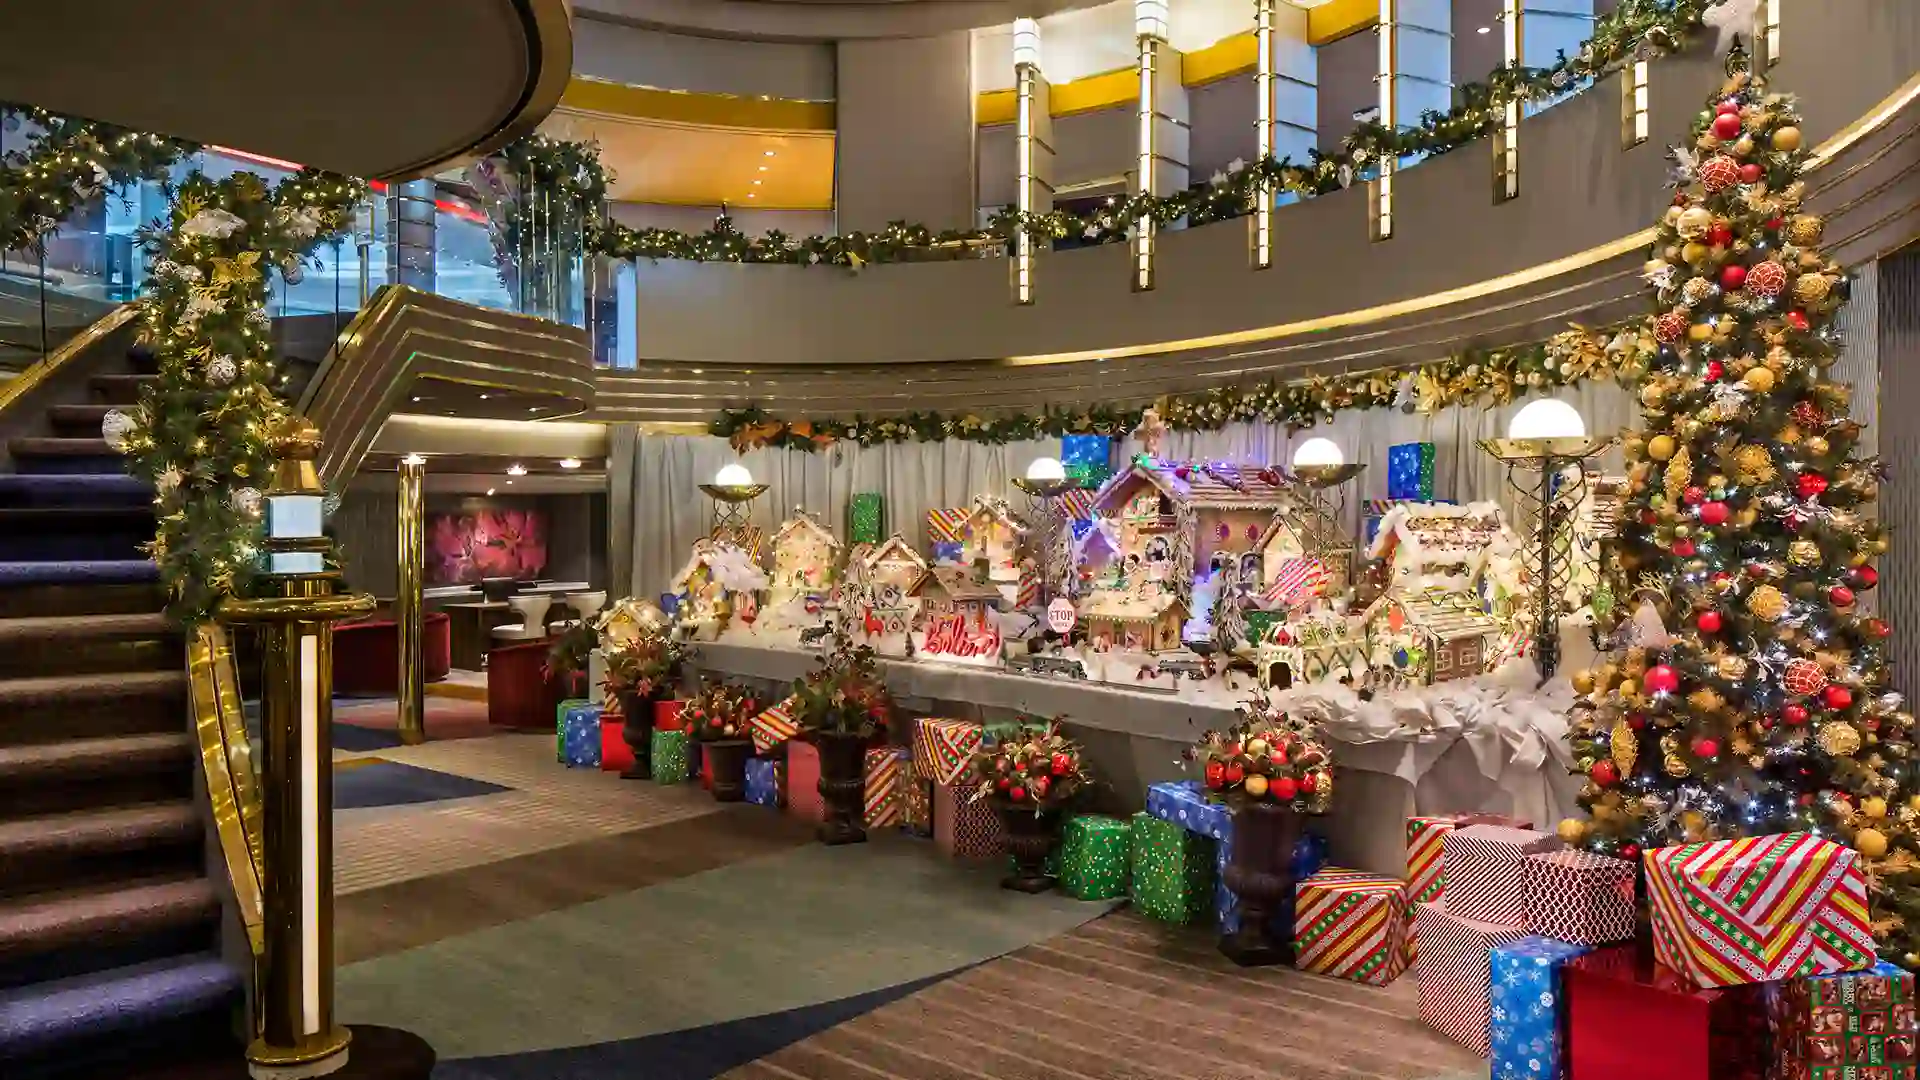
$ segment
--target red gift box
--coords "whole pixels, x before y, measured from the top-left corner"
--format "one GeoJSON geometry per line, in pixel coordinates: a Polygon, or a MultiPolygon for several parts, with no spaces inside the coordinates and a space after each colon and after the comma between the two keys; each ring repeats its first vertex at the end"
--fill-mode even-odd
{"type": "Polygon", "coordinates": [[[1453,830],[1444,837],[1445,882],[1444,897],[1449,911],[1465,919],[1504,925],[1524,925],[1527,918],[1526,881],[1522,865],[1526,856],[1559,849],[1563,844],[1554,836],[1529,830],[1490,825],[1476,825],[1453,830]]]}
{"type": "Polygon", "coordinates": [[[1575,1080],[1762,1080],[1772,1051],[1762,984],[1696,990],[1682,975],[1654,962],[1632,943],[1605,947],[1567,961],[1562,970],[1562,989],[1567,1021],[1567,1078],[1575,1080]]]}
{"type": "Polygon", "coordinates": [[[603,771],[625,772],[636,764],[634,755],[624,738],[624,719],[616,715],[603,713],[601,723],[601,767],[603,771]]]}
{"type": "Polygon", "coordinates": [[[985,799],[973,800],[977,786],[965,784],[942,784],[933,786],[933,829],[935,842],[945,854],[962,858],[980,858],[998,856],[1002,850],[1001,824],[997,814],[985,799]]]}
{"type": "MultiPolygon", "coordinates": [[[[1530,936],[1525,928],[1515,925],[1488,923],[1458,916],[1446,902],[1418,905],[1415,924],[1418,947],[1414,967],[1419,1013],[1423,1020],[1443,1034],[1484,1057],[1490,1053],[1490,987],[1492,950],[1530,936]]],[[[1607,1080],[1631,1080],[1627,1074],[1607,1080]]]]}
{"type": "Polygon", "coordinates": [[[824,801],[819,789],[821,775],[819,752],[812,743],[795,740],[785,743],[787,757],[786,784],[787,796],[786,805],[789,813],[805,820],[817,822],[824,821],[824,801]]]}
{"type": "Polygon", "coordinates": [[[1564,850],[1527,856],[1523,861],[1529,929],[1543,936],[1574,944],[1599,945],[1632,939],[1636,920],[1636,864],[1583,851],[1564,850]]]}
{"type": "Polygon", "coordinates": [[[664,731],[682,730],[683,726],[680,716],[683,702],[675,700],[654,702],[654,729],[664,731]]]}

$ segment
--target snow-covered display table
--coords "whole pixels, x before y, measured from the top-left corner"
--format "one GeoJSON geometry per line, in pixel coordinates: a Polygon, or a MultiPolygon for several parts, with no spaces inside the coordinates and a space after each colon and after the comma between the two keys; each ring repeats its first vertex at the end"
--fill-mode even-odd
{"type": "MultiPolygon", "coordinates": [[[[1404,821],[1411,815],[1479,811],[1513,814],[1546,829],[1574,811],[1579,778],[1569,776],[1564,717],[1573,697],[1564,677],[1536,692],[1532,665],[1519,660],[1490,675],[1381,694],[1368,702],[1338,684],[1310,685],[1279,693],[1274,700],[1319,722],[1340,767],[1333,809],[1320,824],[1338,865],[1396,875],[1404,872],[1404,821]]],[[[881,661],[881,670],[896,697],[935,713],[985,719],[1020,710],[1042,715],[1066,714],[1068,725],[1086,741],[1097,772],[1129,803],[1143,804],[1146,784],[1181,777],[1176,745],[1191,743],[1206,728],[1227,726],[1251,686],[1243,677],[1239,691],[1218,680],[1181,681],[1176,692],[1142,692],[1112,684],[1037,677],[927,662],[881,661]]],[[[693,666],[701,673],[786,684],[814,667],[814,653],[725,640],[699,644],[693,666]]]]}

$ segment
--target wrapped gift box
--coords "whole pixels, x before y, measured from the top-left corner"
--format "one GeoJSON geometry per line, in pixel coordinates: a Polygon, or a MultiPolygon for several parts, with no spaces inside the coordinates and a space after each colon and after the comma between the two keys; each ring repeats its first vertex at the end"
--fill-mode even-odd
{"type": "Polygon", "coordinates": [[[1665,847],[1645,854],[1657,959],[1701,986],[1724,986],[1871,968],[1876,961],[1875,942],[1869,921],[1865,878],[1856,851],[1805,832],[1665,847]]]}
{"type": "Polygon", "coordinates": [[[905,774],[909,771],[906,750],[890,747],[869,749],[865,754],[864,820],[867,827],[890,827],[900,825],[903,815],[901,806],[905,774]]]}
{"type": "MultiPolygon", "coordinates": [[[[1216,846],[1216,883],[1215,898],[1219,929],[1222,934],[1234,934],[1240,929],[1240,904],[1238,896],[1225,884],[1225,868],[1232,856],[1233,838],[1230,830],[1216,846]]],[[[1328,860],[1328,842],[1324,837],[1311,833],[1302,833],[1296,843],[1291,871],[1294,882],[1304,881],[1325,867],[1328,860]]],[[[1271,914],[1269,933],[1281,941],[1293,938],[1295,930],[1294,904],[1280,904],[1271,914]]]]}
{"type": "Polygon", "coordinates": [[[1060,886],[1067,894],[1081,900],[1103,900],[1124,897],[1128,891],[1131,844],[1131,825],[1127,822],[1111,816],[1087,814],[1072,818],[1064,825],[1060,850],[1060,886]]]}
{"type": "Polygon", "coordinates": [[[851,496],[848,509],[848,544],[880,544],[883,539],[883,496],[878,493],[856,493],[851,496]]]}
{"type": "Polygon", "coordinates": [[[1527,856],[1523,861],[1526,886],[1527,926],[1537,934],[1560,941],[1592,946],[1632,939],[1636,920],[1636,864],[1583,851],[1563,850],[1527,856]]]}
{"type": "Polygon", "coordinates": [[[778,808],[778,787],[777,764],[774,760],[765,758],[751,758],[746,763],[745,785],[747,802],[772,808],[778,808]]]}
{"type": "Polygon", "coordinates": [[[1635,944],[1605,946],[1566,961],[1562,971],[1563,1000],[1566,1013],[1566,1066],[1571,1080],[1626,1078],[1633,1080],[1763,1080],[1772,1056],[1764,989],[1758,985],[1699,989],[1673,970],[1638,957],[1635,944]]]}
{"type": "Polygon", "coordinates": [[[684,702],[676,700],[653,702],[653,727],[657,730],[667,731],[684,730],[685,726],[680,717],[684,702]]]}
{"type": "MultiPolygon", "coordinates": [[[[1416,906],[1415,930],[1420,947],[1413,966],[1420,1017],[1442,1034],[1486,1057],[1490,1049],[1490,963],[1493,950],[1529,936],[1525,929],[1517,925],[1489,923],[1453,914],[1449,900],[1416,906]]],[[[1595,1074],[1598,1078],[1628,1080],[1631,1074],[1595,1074]]]]}
{"type": "Polygon", "coordinates": [[[917,837],[931,838],[933,834],[932,801],[931,783],[917,776],[909,765],[901,782],[902,831],[917,837]]]}
{"type": "Polygon", "coordinates": [[[1882,960],[1866,971],[1793,979],[1767,985],[1765,990],[1774,1038],[1774,1080],[1913,1080],[1916,1075],[1916,1042],[1920,1040],[1920,1023],[1916,1019],[1914,975],[1882,960]]]}
{"type": "Polygon", "coordinates": [[[560,733],[562,761],[570,767],[596,769],[600,767],[602,754],[602,708],[582,701],[568,702],[560,718],[560,733]]]}
{"type": "Polygon", "coordinates": [[[562,764],[567,764],[566,741],[566,724],[568,713],[575,709],[587,706],[591,703],[586,699],[564,699],[556,706],[556,761],[562,764]]]}
{"type": "Polygon", "coordinates": [[[1204,788],[1198,781],[1188,780],[1153,784],[1148,787],[1146,803],[1148,813],[1195,833],[1219,841],[1230,835],[1232,819],[1230,808],[1223,802],[1209,801],[1204,788]]]}
{"type": "Polygon", "coordinates": [[[1416,816],[1407,819],[1407,877],[1410,903],[1427,903],[1442,899],[1444,888],[1444,840],[1447,834],[1457,829],[1473,825],[1500,825],[1523,829],[1533,829],[1533,824],[1499,815],[1474,813],[1437,816],[1416,816]]]}
{"type": "Polygon", "coordinates": [[[747,722],[747,733],[754,746],[756,754],[771,755],[797,734],[797,726],[789,711],[793,699],[788,698],[759,713],[747,722]]]}
{"type": "MultiPolygon", "coordinates": [[[[1232,810],[1225,802],[1209,800],[1203,784],[1189,780],[1154,784],[1148,788],[1147,813],[1215,842],[1215,908],[1221,933],[1233,933],[1239,929],[1239,900],[1225,884],[1224,869],[1231,856],[1233,844],[1232,810]]],[[[1305,879],[1326,863],[1327,844],[1324,838],[1303,832],[1296,846],[1293,869],[1295,880],[1305,879]]],[[[1282,904],[1274,911],[1269,930],[1284,939],[1293,936],[1293,908],[1282,904]]]]}
{"type": "Polygon", "coordinates": [[[944,508],[932,508],[927,511],[927,530],[929,545],[937,545],[963,543],[966,523],[972,507],[948,507],[944,508]]]}
{"type": "MultiPolygon", "coordinates": [[[[1068,470],[1068,476],[1078,478],[1072,470],[1077,466],[1095,470],[1106,470],[1110,475],[1112,460],[1112,436],[1097,434],[1071,434],[1061,436],[1061,462],[1068,470]]],[[[1103,482],[1104,478],[1089,486],[1097,486],[1097,482],[1103,482]]]]}
{"type": "Polygon", "coordinates": [[[600,768],[604,771],[624,772],[634,767],[636,763],[632,750],[625,740],[624,718],[616,713],[602,711],[600,726],[600,768]]]}
{"type": "Polygon", "coordinates": [[[793,740],[786,743],[786,807],[789,813],[804,820],[819,822],[824,820],[824,800],[819,791],[820,773],[820,761],[817,748],[811,743],[803,740],[793,740]]]}
{"type": "Polygon", "coordinates": [[[1151,918],[1182,926],[1204,916],[1212,897],[1216,842],[1144,811],[1132,817],[1130,834],[1130,895],[1134,909],[1151,918]]]}
{"type": "Polygon", "coordinates": [[[1590,951],[1588,946],[1532,936],[1493,949],[1490,961],[1490,1080],[1560,1080],[1567,1076],[1564,1065],[1565,1040],[1563,1034],[1565,1017],[1561,970],[1567,960],[1590,951]]]}
{"type": "Polygon", "coordinates": [[[912,738],[912,755],[914,771],[921,778],[938,785],[958,784],[967,777],[974,752],[983,744],[984,728],[979,722],[933,718],[921,718],[915,723],[912,738]]]}
{"type": "Polygon", "coordinates": [[[1388,495],[1389,499],[1431,502],[1434,494],[1435,459],[1435,444],[1426,442],[1391,445],[1388,450],[1388,495]]]}
{"type": "Polygon", "coordinates": [[[691,776],[687,733],[683,730],[656,730],[652,734],[651,753],[652,778],[658,785],[685,783],[691,776]]]}
{"type": "Polygon", "coordinates": [[[1328,867],[1298,882],[1296,889],[1294,926],[1295,962],[1299,969],[1373,985],[1387,985],[1401,974],[1408,959],[1407,940],[1408,929],[1406,884],[1398,879],[1328,867]]]}
{"type": "Polygon", "coordinates": [[[987,800],[974,798],[977,788],[966,784],[940,784],[933,787],[933,821],[935,842],[945,854],[959,858],[981,858],[998,856],[1002,851],[1002,829],[999,817],[987,800]]]}
{"type": "Polygon", "coordinates": [[[1468,920],[1513,926],[1525,924],[1527,916],[1525,871],[1522,863],[1526,856],[1559,849],[1563,845],[1556,837],[1535,831],[1496,825],[1474,825],[1449,831],[1443,837],[1445,873],[1444,898],[1449,913],[1468,920]]]}

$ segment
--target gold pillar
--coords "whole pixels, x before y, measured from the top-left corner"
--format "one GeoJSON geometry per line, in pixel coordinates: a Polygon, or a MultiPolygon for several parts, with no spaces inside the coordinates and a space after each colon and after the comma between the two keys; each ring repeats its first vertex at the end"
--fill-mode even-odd
{"type": "Polygon", "coordinates": [[[219,609],[223,621],[257,627],[263,651],[262,732],[263,945],[254,991],[258,1033],[246,1050],[251,1074],[260,1080],[327,1075],[347,1065],[350,1032],[334,1022],[332,908],[331,623],[371,612],[375,602],[369,595],[334,595],[338,574],[325,568],[330,545],[320,530],[323,493],[312,463],[319,447],[318,431],[297,417],[276,430],[271,440],[278,462],[267,500],[265,597],[228,600],[219,609]]]}
{"type": "Polygon", "coordinates": [[[399,713],[398,734],[404,743],[417,744],[425,741],[424,724],[423,592],[425,551],[423,489],[424,458],[412,453],[400,462],[398,473],[397,546],[397,589],[394,616],[398,632],[399,713]]]}

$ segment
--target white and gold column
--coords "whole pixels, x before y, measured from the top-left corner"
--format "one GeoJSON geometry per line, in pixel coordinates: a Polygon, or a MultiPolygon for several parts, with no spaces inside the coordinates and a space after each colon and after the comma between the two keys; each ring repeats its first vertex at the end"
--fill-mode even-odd
{"type": "MultiPolygon", "coordinates": [[[[1445,113],[1452,104],[1451,59],[1451,0],[1381,0],[1378,24],[1378,81],[1380,124],[1396,131],[1410,126],[1427,110],[1445,113]]],[[[1373,238],[1382,241],[1394,235],[1394,182],[1401,162],[1385,159],[1377,164],[1377,177],[1371,184],[1370,212],[1373,238]]]]}
{"type": "MultiPolygon", "coordinates": [[[[1592,33],[1594,0],[1501,0],[1500,23],[1504,64],[1538,68],[1551,67],[1562,54],[1573,56],[1592,33]]],[[[1552,102],[1524,106],[1516,101],[1503,106],[1503,114],[1493,142],[1494,196],[1496,203],[1517,197],[1520,190],[1519,130],[1522,119],[1552,102]]],[[[1577,84],[1563,88],[1568,94],[1578,89],[1577,84]]]]}
{"type": "MultiPolygon", "coordinates": [[[[1190,138],[1186,92],[1181,79],[1180,54],[1168,44],[1169,16],[1167,0],[1134,0],[1138,76],[1136,193],[1163,196],[1185,189],[1188,183],[1188,157],[1190,138]]],[[[1132,282],[1136,291],[1154,288],[1154,256],[1157,226],[1149,215],[1135,220],[1132,244],[1132,282]]]]}
{"type": "Polygon", "coordinates": [[[1781,50],[1781,10],[1784,0],[1758,0],[1753,38],[1756,44],[1756,70],[1763,70],[1779,61],[1781,50]]]}
{"type": "Polygon", "coordinates": [[[423,483],[425,458],[418,454],[409,454],[399,462],[397,499],[397,585],[394,612],[398,642],[399,705],[398,734],[405,744],[424,743],[424,667],[423,644],[425,549],[423,483]]]}
{"type": "MultiPolygon", "coordinates": [[[[1043,71],[1040,29],[1036,19],[1015,19],[1012,42],[1016,97],[1016,202],[1023,224],[1033,215],[1046,214],[1053,209],[1054,154],[1050,106],[1050,87],[1043,71]]],[[[1024,228],[1014,237],[1013,284],[1016,302],[1025,305],[1033,302],[1033,277],[1036,252],[1051,244],[1037,241],[1024,228]]]]}
{"type": "MultiPolygon", "coordinates": [[[[1256,119],[1256,159],[1275,159],[1306,163],[1317,143],[1317,54],[1309,42],[1307,10],[1276,0],[1253,0],[1254,12],[1256,119]]],[[[1277,192],[1258,193],[1249,222],[1251,261],[1255,270],[1271,267],[1275,251],[1272,223],[1277,192]]]]}

